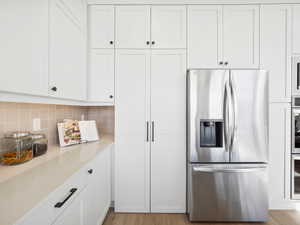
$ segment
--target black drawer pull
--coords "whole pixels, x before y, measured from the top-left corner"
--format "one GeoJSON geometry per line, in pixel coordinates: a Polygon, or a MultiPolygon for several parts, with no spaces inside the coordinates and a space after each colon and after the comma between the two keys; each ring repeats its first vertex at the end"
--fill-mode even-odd
{"type": "Polygon", "coordinates": [[[88,172],[90,174],[92,174],[93,173],[93,169],[89,169],[88,172]]]}
{"type": "Polygon", "coordinates": [[[77,188],[73,188],[70,190],[70,194],[61,202],[56,203],[54,207],[57,208],[61,208],[71,197],[77,190],[77,188]]]}

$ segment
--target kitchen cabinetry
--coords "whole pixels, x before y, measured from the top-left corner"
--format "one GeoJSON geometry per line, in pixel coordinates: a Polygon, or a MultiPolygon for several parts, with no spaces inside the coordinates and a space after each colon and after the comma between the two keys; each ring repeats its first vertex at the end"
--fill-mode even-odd
{"type": "Polygon", "coordinates": [[[259,6],[224,6],[223,11],[223,58],[224,64],[228,63],[228,66],[232,68],[258,68],[259,64],[259,6]]]}
{"type": "Polygon", "coordinates": [[[114,29],[115,25],[114,18],[115,17],[114,10],[114,6],[106,5],[91,5],[93,6],[89,6],[88,14],[89,32],[89,37],[88,39],[90,48],[114,48],[114,29]]]}
{"type": "Polygon", "coordinates": [[[111,200],[111,195],[110,191],[111,185],[110,174],[111,146],[104,149],[96,155],[95,159],[86,165],[69,178],[66,182],[53,191],[46,199],[41,202],[24,216],[16,225],[94,225],[98,225],[102,223],[110,206],[111,200]]]}
{"type": "Polygon", "coordinates": [[[152,127],[151,158],[151,212],[180,212],[184,213],[186,210],[186,151],[186,129],[185,131],[186,123],[186,90],[185,86],[186,74],[186,50],[159,50],[151,53],[151,121],[153,121],[152,127]],[[166,92],[166,83],[168,89],[166,92]]]}
{"type": "Polygon", "coordinates": [[[115,211],[120,212],[185,212],[185,162],[185,88],[186,54],[184,50],[117,50],[116,57],[116,108],[115,161],[116,176],[115,183],[115,211]],[[167,82],[168,91],[165,90],[167,82]]]}
{"type": "Polygon", "coordinates": [[[186,6],[151,6],[151,48],[186,48],[186,6]]]}
{"type": "Polygon", "coordinates": [[[54,225],[85,225],[83,221],[83,208],[84,196],[84,192],[87,190],[84,190],[84,191],[77,196],[77,197],[72,203],[62,214],[53,224],[54,225]]]}
{"type": "Polygon", "coordinates": [[[115,210],[118,212],[150,212],[150,155],[149,136],[147,141],[147,137],[149,133],[146,128],[147,122],[150,123],[150,98],[149,94],[150,82],[150,50],[116,50],[116,77],[115,136],[115,210]]]}
{"type": "Polygon", "coordinates": [[[185,6],[116,6],[116,48],[146,49],[151,47],[152,48],[185,48],[186,42],[186,10],[185,6]]]}
{"type": "Polygon", "coordinates": [[[290,169],[291,157],[290,159],[291,151],[291,108],[289,103],[270,103],[269,116],[270,114],[269,121],[269,200],[271,209],[281,209],[286,207],[290,198],[290,169]]]}
{"type": "Polygon", "coordinates": [[[38,95],[48,95],[48,29],[48,0],[31,0],[27,1],[17,0],[8,0],[6,1],[0,1],[0,7],[1,21],[0,25],[1,29],[0,42],[0,59],[1,63],[0,70],[0,91],[31,94],[38,95]]]}
{"type": "Polygon", "coordinates": [[[231,6],[188,6],[188,68],[216,68],[220,67],[231,68],[259,68],[259,6],[253,5],[233,5],[231,6]]]}
{"type": "Polygon", "coordinates": [[[88,84],[88,100],[96,102],[107,102],[114,103],[114,68],[115,64],[114,55],[114,49],[91,49],[90,52],[89,61],[88,84]]]}
{"type": "MultiPolygon", "coordinates": [[[[76,19],[75,15],[69,12],[65,5],[61,1],[55,0],[50,3],[50,53],[49,65],[50,67],[49,81],[50,87],[50,95],[54,97],[82,100],[86,100],[86,62],[85,39],[86,32],[85,30],[76,19]]],[[[85,7],[83,3],[81,12],[85,12],[85,7]]]]}
{"type": "Polygon", "coordinates": [[[269,71],[269,90],[270,102],[291,102],[291,7],[288,5],[266,5],[261,7],[261,68],[269,71]]]}
{"type": "Polygon", "coordinates": [[[149,48],[150,44],[150,6],[116,6],[116,48],[149,48]]]}
{"type": "Polygon", "coordinates": [[[107,147],[103,152],[99,153],[100,155],[91,163],[87,167],[87,171],[89,174],[88,179],[88,183],[87,187],[84,192],[84,209],[83,213],[84,217],[84,225],[97,225],[101,224],[104,220],[111,203],[111,175],[110,171],[111,167],[110,165],[111,157],[111,149],[107,147]]]}
{"type": "Polygon", "coordinates": [[[300,54],[300,41],[299,43],[300,37],[300,29],[299,31],[300,23],[300,5],[296,4],[292,6],[292,36],[293,44],[292,42],[293,48],[292,53],[295,54],[300,54]]]}
{"type": "Polygon", "coordinates": [[[1,13],[5,18],[1,24],[1,28],[4,34],[0,36],[1,48],[1,54],[0,52],[1,66],[0,71],[2,75],[0,79],[0,91],[41,96],[49,96],[65,99],[84,100],[86,97],[86,69],[85,60],[86,56],[85,52],[86,2],[83,0],[53,0],[49,1],[43,0],[39,1],[35,0],[31,0],[25,4],[24,1],[17,0],[7,1],[0,2],[1,13]]]}
{"type": "Polygon", "coordinates": [[[187,43],[188,49],[188,68],[213,68],[224,67],[218,64],[223,60],[222,57],[221,37],[220,36],[222,32],[220,24],[222,16],[222,6],[216,6],[189,6],[188,9],[188,36],[187,34],[188,39],[187,43]]]}

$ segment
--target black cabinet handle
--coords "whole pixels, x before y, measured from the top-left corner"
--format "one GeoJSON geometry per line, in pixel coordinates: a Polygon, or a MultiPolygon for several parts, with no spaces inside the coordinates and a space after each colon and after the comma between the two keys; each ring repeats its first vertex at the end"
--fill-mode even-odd
{"type": "Polygon", "coordinates": [[[61,208],[71,197],[78,189],[77,188],[73,188],[70,190],[70,194],[61,202],[56,203],[54,207],[57,208],[61,208]]]}
{"type": "Polygon", "coordinates": [[[220,60],[219,65],[223,65],[223,62],[221,61],[220,60]]]}
{"type": "Polygon", "coordinates": [[[154,45],[155,43],[155,41],[152,41],[151,44],[154,45]]]}
{"type": "Polygon", "coordinates": [[[93,169],[89,169],[88,172],[90,174],[92,174],[93,173],[93,169]]]}
{"type": "Polygon", "coordinates": [[[55,92],[57,91],[57,87],[55,86],[54,86],[50,89],[55,92]]]}
{"type": "Polygon", "coordinates": [[[113,43],[113,41],[110,41],[111,46],[113,43]]]}
{"type": "Polygon", "coordinates": [[[113,95],[111,95],[108,97],[112,99],[113,97],[113,95]]]}
{"type": "Polygon", "coordinates": [[[228,65],[228,62],[225,62],[224,65],[228,65]]]}
{"type": "Polygon", "coordinates": [[[147,41],[146,44],[149,45],[150,43],[150,41],[147,41]]]}

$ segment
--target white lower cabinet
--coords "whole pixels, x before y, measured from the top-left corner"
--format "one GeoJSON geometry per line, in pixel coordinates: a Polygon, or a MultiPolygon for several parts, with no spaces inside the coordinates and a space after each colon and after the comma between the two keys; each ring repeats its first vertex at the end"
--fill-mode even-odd
{"type": "Polygon", "coordinates": [[[288,103],[270,103],[269,113],[270,117],[269,118],[269,207],[272,209],[283,209],[287,207],[290,196],[290,176],[289,178],[290,171],[290,167],[291,159],[290,161],[291,151],[291,105],[288,103]]]}
{"type": "Polygon", "coordinates": [[[23,217],[16,225],[94,225],[101,225],[111,204],[111,185],[110,172],[111,168],[110,164],[111,158],[111,147],[107,147],[97,154],[96,158],[73,175],[63,184],[54,191],[45,199],[23,217]]]}
{"type": "Polygon", "coordinates": [[[111,150],[107,149],[102,152],[98,154],[101,154],[94,161],[87,166],[87,170],[89,174],[88,179],[88,184],[84,192],[84,209],[83,213],[84,217],[83,221],[84,221],[83,225],[98,225],[102,224],[103,220],[104,220],[110,206],[111,202],[111,175],[110,171],[111,167],[110,164],[111,156],[110,158],[111,150]]]}
{"type": "Polygon", "coordinates": [[[115,160],[115,211],[120,212],[185,212],[185,175],[186,171],[185,142],[185,96],[186,52],[182,50],[117,50],[116,55],[116,107],[115,160]]]}
{"type": "Polygon", "coordinates": [[[54,225],[85,225],[83,221],[84,215],[83,210],[84,200],[84,192],[87,190],[83,190],[76,198],[72,203],[53,224],[54,225]]]}

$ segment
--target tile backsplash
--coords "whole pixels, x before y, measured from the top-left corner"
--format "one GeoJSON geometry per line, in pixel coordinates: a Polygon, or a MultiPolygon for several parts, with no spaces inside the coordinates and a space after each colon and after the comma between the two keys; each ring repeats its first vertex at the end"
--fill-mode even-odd
{"type": "Polygon", "coordinates": [[[39,132],[46,133],[50,145],[51,144],[58,144],[57,123],[62,121],[64,119],[74,119],[79,120],[83,117],[87,120],[96,120],[100,134],[114,134],[114,107],[94,107],[72,106],[61,105],[39,104],[20,103],[0,102],[0,138],[2,138],[5,132],[20,131],[33,131],[33,120],[40,118],[40,126],[41,130],[39,132]]]}

